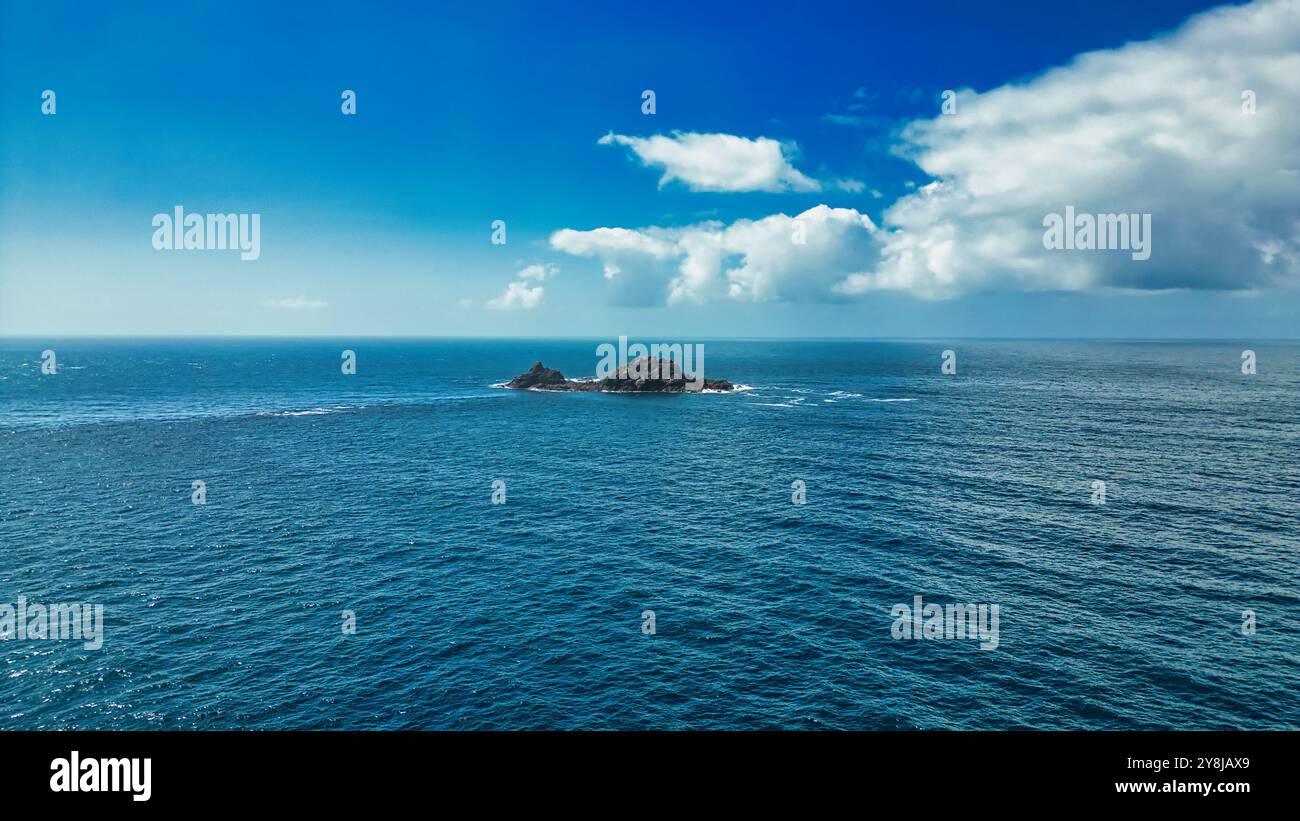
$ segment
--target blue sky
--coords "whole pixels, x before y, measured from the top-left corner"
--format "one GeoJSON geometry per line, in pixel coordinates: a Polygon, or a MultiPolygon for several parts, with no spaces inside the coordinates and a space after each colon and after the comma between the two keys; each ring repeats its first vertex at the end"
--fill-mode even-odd
{"type": "MultiPolygon", "coordinates": [[[[1209,3],[1101,1],[1056,20],[1040,3],[757,4],[491,4],[476,8],[310,4],[4,4],[0,26],[0,334],[288,334],[808,336],[1295,336],[1300,312],[1294,256],[1300,229],[1294,206],[1295,118],[1271,102],[1288,91],[1286,52],[1299,50],[1293,2],[1273,3],[1250,19],[1210,21],[1180,42],[1172,32],[1209,3]],[[1145,267],[1120,256],[1047,255],[998,241],[1023,230],[1031,240],[1045,211],[1075,203],[1084,208],[1154,213],[1153,258],[1145,267]],[[698,190],[699,163],[678,170],[629,146],[659,134],[670,153],[692,135],[732,135],[754,150],[762,138],[778,162],[810,182],[757,190],[698,190]],[[223,250],[155,251],[151,218],[177,205],[191,212],[261,213],[261,256],[253,262],[223,250]],[[794,257],[770,244],[790,219],[822,205],[835,211],[806,218],[815,239],[794,257]],[[1183,55],[1222,47],[1224,71],[1186,82],[1183,55]],[[1106,151],[1038,155],[1083,128],[1094,128],[1106,151]],[[1259,87],[1259,113],[1244,127],[1234,118],[1239,86],[1259,87]],[[1136,102],[1088,94],[1132,69],[1136,102]],[[1054,80],[1043,73],[1097,49],[1111,54],[1054,80]],[[598,228],[653,242],[653,253],[612,246],[598,228]],[[1170,131],[1161,141],[1118,135],[1108,122],[1170,131]],[[938,121],[944,89],[958,89],[956,124],[938,121]],[[357,115],[340,113],[341,90],[357,91],[357,115]],[[1044,99],[1064,100],[1065,109],[1023,115],[1044,99]],[[57,113],[41,114],[42,90],[57,93],[57,113]],[[507,243],[491,244],[491,222],[506,221],[507,243]],[[642,114],[642,90],[656,91],[656,113],[642,114]],[[1219,94],[1227,126],[1207,125],[1219,94]],[[1153,38],[1168,49],[1114,51],[1153,38]],[[917,192],[939,179],[946,201],[917,192]]],[[[730,170],[739,161],[723,143],[703,145],[693,160],[730,170]]]]}

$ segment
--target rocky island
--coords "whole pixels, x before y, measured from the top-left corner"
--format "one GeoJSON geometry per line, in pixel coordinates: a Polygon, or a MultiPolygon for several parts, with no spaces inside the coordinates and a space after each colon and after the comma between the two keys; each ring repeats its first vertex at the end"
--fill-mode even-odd
{"type": "Polygon", "coordinates": [[[727,380],[697,378],[683,372],[682,367],[670,359],[655,359],[646,356],[635,359],[603,379],[579,380],[566,379],[560,371],[547,368],[538,360],[529,370],[506,383],[505,388],[556,391],[641,393],[672,393],[734,390],[735,386],[727,380]]]}

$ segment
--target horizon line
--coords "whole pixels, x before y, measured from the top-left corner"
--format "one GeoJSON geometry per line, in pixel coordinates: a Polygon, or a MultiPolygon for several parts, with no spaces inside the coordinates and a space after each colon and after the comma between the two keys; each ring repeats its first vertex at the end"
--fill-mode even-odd
{"type": "MultiPolygon", "coordinates": [[[[618,334],[612,337],[605,335],[585,335],[523,336],[474,334],[458,335],[390,334],[158,334],[76,334],[47,333],[43,334],[0,334],[0,340],[73,339],[104,340],[141,340],[148,339],[171,340],[274,339],[303,340],[379,339],[384,340],[487,340],[552,341],[602,341],[623,336],[634,341],[642,337],[649,338],[653,335],[618,334]]],[[[1173,336],[1136,337],[1124,336],[996,336],[926,335],[922,336],[695,336],[695,339],[721,341],[896,341],[959,340],[988,341],[1105,341],[1128,342],[1235,342],[1241,341],[1268,342],[1298,342],[1300,337],[1195,337],[1173,336]]],[[[652,336],[694,336],[673,334],[659,335],[652,336]]]]}

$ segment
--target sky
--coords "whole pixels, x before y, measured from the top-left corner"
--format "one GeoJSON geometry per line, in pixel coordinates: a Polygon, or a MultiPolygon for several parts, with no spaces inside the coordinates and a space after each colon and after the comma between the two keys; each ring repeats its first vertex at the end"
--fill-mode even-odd
{"type": "Polygon", "coordinates": [[[1300,0],[1277,0],[1234,6],[1164,0],[1053,7],[1024,2],[771,3],[537,4],[20,3],[0,0],[0,335],[303,335],[771,337],[951,337],[1296,338],[1300,326],[1300,0]],[[1121,249],[1046,249],[1044,219],[1069,207],[1076,213],[1148,215],[1149,258],[1121,249]],[[258,258],[231,250],[158,248],[154,215],[259,214],[258,258]],[[343,91],[355,91],[355,114],[343,113],[343,91]]]}

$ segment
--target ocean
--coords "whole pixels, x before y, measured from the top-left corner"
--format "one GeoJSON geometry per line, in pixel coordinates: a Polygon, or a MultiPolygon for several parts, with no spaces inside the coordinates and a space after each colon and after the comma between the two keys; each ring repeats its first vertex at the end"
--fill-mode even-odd
{"type": "Polygon", "coordinates": [[[496,387],[539,360],[571,377],[595,375],[599,340],[285,339],[0,339],[0,602],[102,604],[102,646],[6,633],[0,644],[0,729],[1300,729],[1300,342],[699,340],[706,348],[705,375],[746,386],[728,394],[641,396],[513,391],[496,387]],[[924,604],[997,606],[996,647],[966,636],[928,638],[897,610],[924,604]],[[1256,352],[1257,374],[1241,373],[1245,348],[1256,352]],[[341,373],[343,350],[356,352],[356,374],[341,373]],[[956,374],[941,373],[942,351],[955,351],[956,374]],[[55,351],[56,374],[42,374],[44,350],[55,351]]]}

